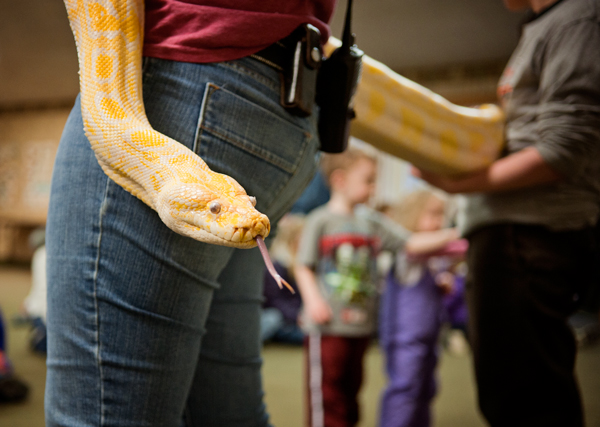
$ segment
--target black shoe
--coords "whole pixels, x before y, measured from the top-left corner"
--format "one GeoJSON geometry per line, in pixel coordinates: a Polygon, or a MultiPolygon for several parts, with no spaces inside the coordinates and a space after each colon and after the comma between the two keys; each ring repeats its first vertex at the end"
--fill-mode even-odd
{"type": "Polygon", "coordinates": [[[0,403],[13,403],[20,402],[26,399],[29,391],[29,386],[17,378],[13,375],[0,379],[0,403]]]}

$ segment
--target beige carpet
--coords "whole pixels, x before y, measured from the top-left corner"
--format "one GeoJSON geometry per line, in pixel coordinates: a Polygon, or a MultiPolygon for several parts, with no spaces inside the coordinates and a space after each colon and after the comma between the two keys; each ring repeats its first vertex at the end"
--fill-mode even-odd
{"type": "MultiPolygon", "coordinates": [[[[264,352],[264,379],[267,403],[273,425],[279,427],[303,427],[302,350],[296,347],[267,345],[264,352]]],[[[439,369],[440,391],[434,405],[435,427],[482,427],[486,425],[476,409],[470,360],[468,356],[459,357],[444,352],[439,369]]],[[[45,364],[44,359],[31,353],[27,346],[27,329],[9,327],[9,354],[19,375],[31,385],[31,394],[26,403],[10,405],[0,405],[0,427],[44,427],[43,399],[45,376],[45,364]]],[[[577,369],[586,405],[587,427],[600,427],[600,344],[580,350],[577,369]]],[[[377,347],[373,346],[367,355],[365,381],[361,396],[362,416],[360,427],[375,427],[377,414],[379,393],[385,382],[382,369],[382,359],[377,347]]],[[[29,289],[30,275],[26,268],[0,265],[0,303],[7,321],[13,317],[29,289]]]]}

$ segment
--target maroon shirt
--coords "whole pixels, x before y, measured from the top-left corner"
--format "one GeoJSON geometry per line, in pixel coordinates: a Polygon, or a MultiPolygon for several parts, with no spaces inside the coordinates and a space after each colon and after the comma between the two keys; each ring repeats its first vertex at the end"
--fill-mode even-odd
{"type": "Polygon", "coordinates": [[[290,34],[296,28],[303,23],[309,23],[315,26],[321,31],[323,44],[330,35],[328,23],[332,16],[336,0],[145,0],[145,23],[144,56],[195,63],[218,62],[240,58],[257,52],[290,34]]]}

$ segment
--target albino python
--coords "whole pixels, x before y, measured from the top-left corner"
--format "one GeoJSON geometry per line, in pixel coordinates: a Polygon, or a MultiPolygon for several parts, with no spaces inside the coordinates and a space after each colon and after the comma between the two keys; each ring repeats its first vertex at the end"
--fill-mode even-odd
{"type": "Polygon", "coordinates": [[[266,237],[270,230],[269,219],[254,208],[255,202],[233,178],[211,171],[202,159],[178,142],[153,130],[147,119],[142,101],[141,64],[143,17],[143,0],[109,1],[66,0],[67,12],[76,41],[80,68],[81,105],[85,132],[101,167],[110,178],[158,212],[164,223],[174,231],[203,242],[243,248],[255,247],[257,236],[266,237]]]}
{"type": "MultiPolygon", "coordinates": [[[[240,248],[249,248],[261,244],[270,231],[269,219],[254,208],[256,202],[233,178],[211,171],[203,160],[181,144],[152,129],[147,119],[142,100],[141,69],[143,34],[143,0],[65,0],[70,24],[76,40],[79,62],[82,113],[85,131],[101,167],[110,178],[155,210],[166,225],[176,232],[203,242],[240,248]]],[[[457,158],[463,139],[468,166],[446,168],[449,172],[484,166],[497,154],[502,138],[501,114],[492,108],[474,109],[453,106],[433,93],[395,74],[381,64],[366,57],[362,80],[356,96],[357,119],[353,125],[354,132],[363,139],[382,149],[415,162],[418,166],[431,167],[449,162],[445,157],[457,158]],[[475,161],[467,153],[486,152],[475,161]]]]}

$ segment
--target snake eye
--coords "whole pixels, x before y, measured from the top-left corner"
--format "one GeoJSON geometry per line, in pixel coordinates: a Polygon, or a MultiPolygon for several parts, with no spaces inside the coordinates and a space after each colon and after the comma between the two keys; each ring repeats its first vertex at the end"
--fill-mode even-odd
{"type": "Polygon", "coordinates": [[[214,201],[209,204],[209,209],[212,214],[218,214],[221,210],[221,206],[219,202],[214,201]]]}
{"type": "Polygon", "coordinates": [[[256,206],[256,197],[252,196],[249,196],[251,204],[253,205],[251,206],[256,206]]]}

